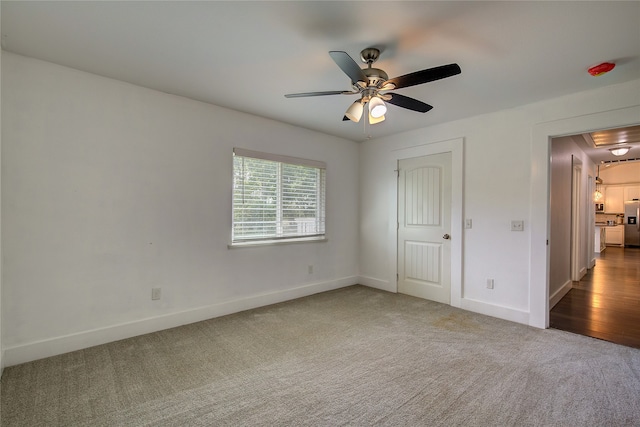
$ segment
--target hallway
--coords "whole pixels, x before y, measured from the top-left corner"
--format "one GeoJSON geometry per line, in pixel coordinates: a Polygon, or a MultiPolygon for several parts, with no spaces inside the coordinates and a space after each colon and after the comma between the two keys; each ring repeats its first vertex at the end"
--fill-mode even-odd
{"type": "Polygon", "coordinates": [[[597,255],[595,267],[588,272],[580,282],[574,282],[573,287],[550,312],[550,327],[596,338],[640,349],[640,248],[607,247],[605,251],[597,255]]]}

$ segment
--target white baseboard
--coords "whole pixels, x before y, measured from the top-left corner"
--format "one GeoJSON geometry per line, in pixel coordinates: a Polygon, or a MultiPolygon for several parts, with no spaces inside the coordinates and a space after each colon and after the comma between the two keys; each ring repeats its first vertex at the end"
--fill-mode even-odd
{"type": "Polygon", "coordinates": [[[324,282],[320,282],[304,285],[289,289],[261,294],[251,296],[193,309],[111,326],[5,348],[2,360],[5,366],[10,366],[91,347],[144,334],[158,331],[260,307],[282,302],[336,289],[358,284],[360,279],[357,275],[324,282]]]}
{"type": "Polygon", "coordinates": [[[387,281],[365,276],[360,276],[359,279],[360,279],[359,283],[365,286],[382,290],[394,293],[397,293],[397,288],[393,285],[387,281]]]}
{"type": "MultiPolygon", "coordinates": [[[[462,298],[460,308],[466,310],[506,320],[529,325],[529,313],[527,312],[501,306],[494,305],[479,301],[466,298],[462,298]]],[[[397,293],[397,288],[388,281],[365,276],[360,276],[360,284],[370,287],[394,293],[397,293]]]]}
{"type": "Polygon", "coordinates": [[[587,273],[587,268],[585,267],[580,269],[579,273],[580,281],[587,273]]]}
{"type": "Polygon", "coordinates": [[[490,304],[480,301],[467,298],[462,298],[460,308],[485,315],[519,323],[527,325],[529,324],[529,314],[528,312],[498,305],[490,304]]]}
{"type": "Polygon", "coordinates": [[[569,292],[572,288],[572,282],[573,281],[569,280],[563,284],[554,294],[550,296],[549,304],[549,308],[550,310],[569,292]]]}

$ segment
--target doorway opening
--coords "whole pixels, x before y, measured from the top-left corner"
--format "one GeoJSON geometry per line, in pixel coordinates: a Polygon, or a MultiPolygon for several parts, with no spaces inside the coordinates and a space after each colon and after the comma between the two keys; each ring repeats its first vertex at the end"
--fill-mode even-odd
{"type": "Polygon", "coordinates": [[[640,126],[627,126],[622,129],[606,130],[612,141],[609,146],[597,147],[589,137],[603,131],[593,131],[551,139],[549,213],[550,220],[549,235],[549,326],[555,328],[639,348],[640,342],[640,312],[637,308],[640,301],[640,248],[625,246],[624,235],[624,224],[627,220],[624,211],[625,200],[640,194],[640,126]],[[630,148],[627,156],[616,159],[610,149],[616,142],[616,135],[624,139],[624,145],[630,148]],[[600,184],[597,189],[605,196],[596,202],[594,198],[596,169],[600,184]],[[628,138],[627,131],[637,134],[637,138],[628,138]],[[570,207],[570,215],[563,214],[570,207]],[[562,228],[570,228],[570,233],[562,228]],[[570,201],[565,197],[570,194],[570,201]]]}

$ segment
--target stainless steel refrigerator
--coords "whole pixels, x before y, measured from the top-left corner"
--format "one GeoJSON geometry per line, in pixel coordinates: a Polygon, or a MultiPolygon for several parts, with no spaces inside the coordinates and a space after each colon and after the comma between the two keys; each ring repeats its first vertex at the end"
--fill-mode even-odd
{"type": "Polygon", "coordinates": [[[631,201],[625,201],[624,233],[624,242],[625,246],[640,246],[640,201],[635,199],[631,201]]]}

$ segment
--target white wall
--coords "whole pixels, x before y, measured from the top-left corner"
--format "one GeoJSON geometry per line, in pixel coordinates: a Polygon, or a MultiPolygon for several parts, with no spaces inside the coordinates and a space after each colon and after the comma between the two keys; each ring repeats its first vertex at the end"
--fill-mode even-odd
{"type": "Polygon", "coordinates": [[[549,277],[549,292],[551,299],[560,292],[565,293],[569,290],[562,290],[571,286],[571,238],[572,176],[572,156],[573,140],[569,137],[553,139],[551,147],[550,182],[550,229],[549,248],[550,254],[549,277]]]}
{"type": "MultiPolygon", "coordinates": [[[[1,215],[2,207],[2,184],[1,182],[2,170],[1,166],[2,162],[2,126],[1,121],[2,113],[0,104],[0,379],[4,368],[4,352],[2,328],[2,297],[3,279],[2,281],[3,273],[2,266],[3,262],[2,251],[2,213],[1,215]]],[[[0,82],[2,79],[1,75],[2,63],[2,58],[3,52],[0,47],[0,82]]],[[[0,84],[0,100],[1,98],[1,86],[0,84]]],[[[0,36],[2,33],[0,28],[0,30],[0,36]]]]}
{"type": "Polygon", "coordinates": [[[2,64],[3,161],[2,176],[2,208],[4,255],[4,292],[3,299],[5,362],[9,365],[142,333],[357,283],[358,279],[358,147],[356,143],[234,111],[170,95],[5,52],[2,64]],[[232,150],[235,146],[327,162],[327,224],[328,242],[228,249],[231,221],[232,150]],[[162,287],[162,300],[151,302],[151,287],[162,287]],[[308,274],[308,265],[313,265],[314,274],[308,274]]]}
{"type": "Polygon", "coordinates": [[[361,164],[360,171],[361,193],[360,203],[361,213],[360,272],[382,288],[396,288],[389,278],[395,276],[395,260],[390,256],[388,223],[393,222],[388,206],[397,203],[391,196],[395,178],[388,171],[395,150],[463,137],[465,142],[464,171],[464,217],[473,219],[473,228],[464,231],[463,242],[462,307],[498,317],[544,327],[546,307],[548,303],[548,255],[546,243],[549,227],[547,220],[549,193],[549,137],[605,127],[640,120],[636,110],[630,112],[623,109],[637,106],[640,80],[624,84],[616,85],[511,109],[434,126],[393,136],[368,141],[361,146],[361,164]],[[525,220],[525,232],[510,232],[510,220],[525,220]],[[486,278],[496,279],[494,290],[486,289],[486,278]]]}

